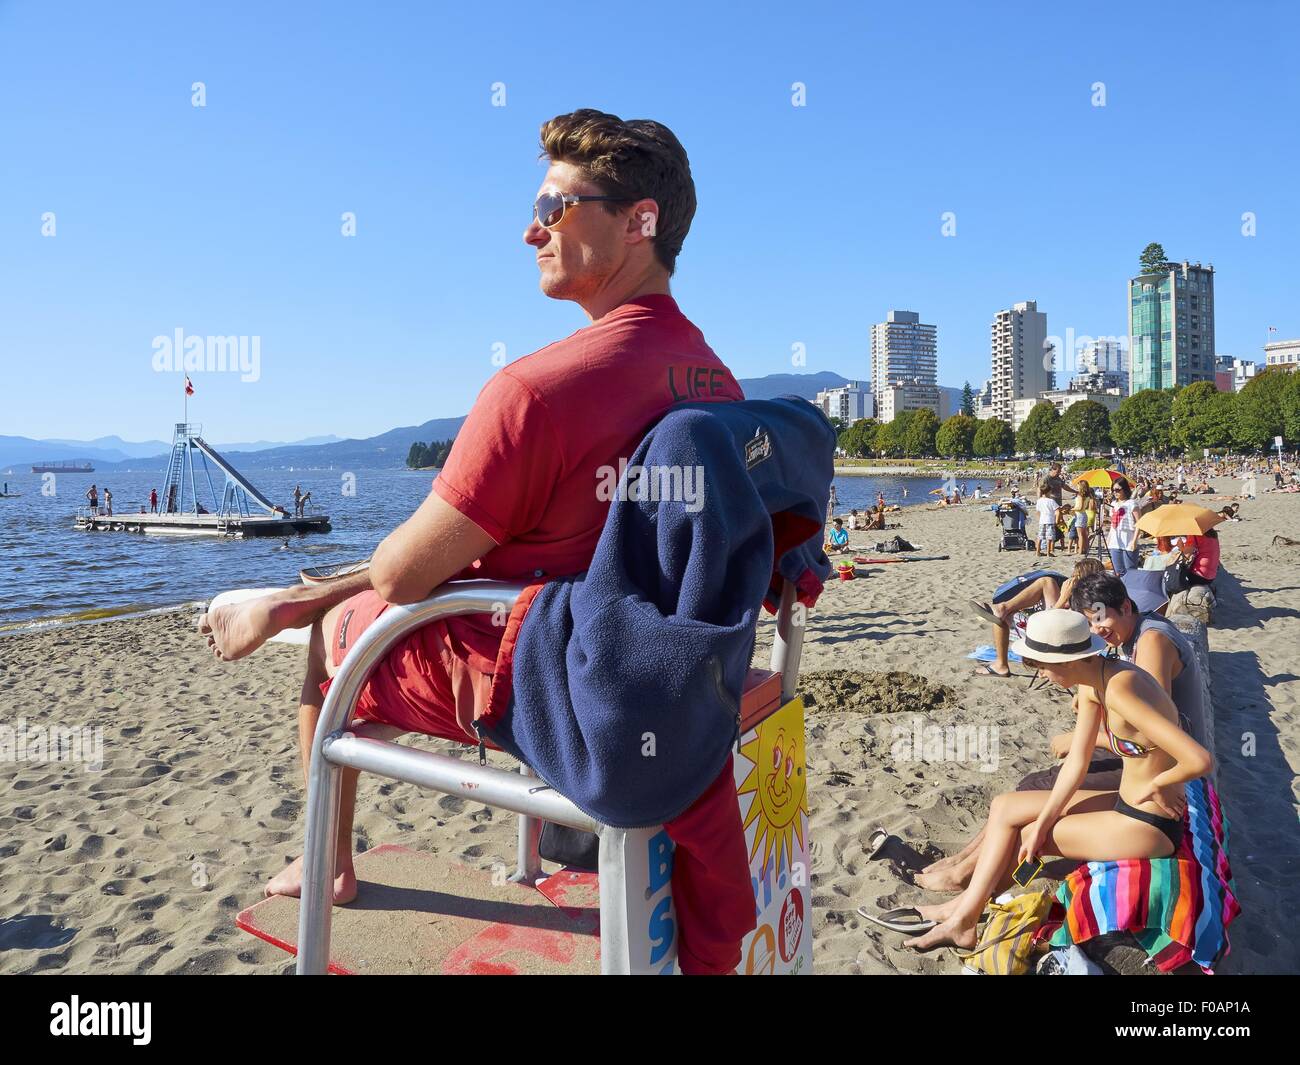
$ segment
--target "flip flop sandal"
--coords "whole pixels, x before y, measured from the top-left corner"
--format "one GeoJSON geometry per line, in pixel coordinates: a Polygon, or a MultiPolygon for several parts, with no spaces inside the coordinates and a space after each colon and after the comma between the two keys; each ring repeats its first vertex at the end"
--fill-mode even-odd
{"type": "Polygon", "coordinates": [[[995,624],[1005,626],[1006,622],[999,618],[996,613],[992,611],[990,604],[972,599],[968,603],[972,610],[981,617],[995,624]]]}
{"type": "Polygon", "coordinates": [[[864,919],[889,931],[904,935],[918,935],[932,930],[938,924],[934,920],[923,918],[917,909],[910,907],[895,908],[878,915],[868,912],[866,907],[859,907],[856,912],[864,919]]]}
{"type": "Polygon", "coordinates": [[[977,678],[993,678],[1007,680],[1017,675],[1011,671],[1005,674],[999,673],[986,664],[982,664],[972,671],[971,676],[977,678]]]}
{"type": "Polygon", "coordinates": [[[890,838],[890,833],[882,827],[878,827],[871,834],[868,840],[867,851],[867,860],[876,859],[890,838]]]}

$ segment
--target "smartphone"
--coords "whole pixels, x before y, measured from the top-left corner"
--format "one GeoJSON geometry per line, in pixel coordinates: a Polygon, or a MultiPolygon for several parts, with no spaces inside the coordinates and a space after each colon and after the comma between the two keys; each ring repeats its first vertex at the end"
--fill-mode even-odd
{"type": "Polygon", "coordinates": [[[1045,863],[1042,858],[1035,858],[1031,857],[1019,864],[1012,874],[1013,881],[1019,886],[1026,887],[1034,880],[1041,871],[1045,863]]]}

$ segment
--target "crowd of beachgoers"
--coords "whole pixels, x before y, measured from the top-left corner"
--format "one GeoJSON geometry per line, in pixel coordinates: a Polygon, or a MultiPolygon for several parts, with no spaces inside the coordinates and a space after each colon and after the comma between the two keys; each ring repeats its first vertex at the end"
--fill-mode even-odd
{"type": "MultiPolygon", "coordinates": [[[[924,952],[942,946],[959,947],[973,971],[1020,971],[1042,926],[1057,927],[1070,916],[1050,920],[1050,898],[1016,901],[1002,893],[1032,883],[1050,857],[1084,864],[1208,860],[1191,846],[1198,831],[1226,855],[1226,834],[1213,828],[1218,808],[1212,738],[1207,725],[1205,651],[1197,652],[1195,637],[1166,616],[1172,596],[1201,586],[1212,595],[1221,562],[1217,526],[1242,521],[1241,507],[1263,492],[1300,492],[1300,468],[1290,463],[1229,458],[1216,461],[1134,461],[1070,476],[1059,464],[995,481],[987,509],[1038,517],[1038,529],[1018,546],[1034,548],[1037,566],[1060,552],[1075,559],[1071,574],[1033,568],[965,605],[991,630],[991,655],[973,669],[972,682],[994,682],[1034,673],[1047,689],[1070,693],[1075,728],[1051,737],[1055,768],[1026,775],[1015,790],[995,796],[975,836],[943,858],[899,871],[915,887],[952,896],[943,903],[857,910],[867,925],[901,934],[907,947],[924,952]],[[983,946],[990,935],[1006,937],[1008,921],[1024,946],[1022,959],[983,946]],[[1210,481],[1240,481],[1235,500],[1215,493],[1210,481]],[[978,931],[999,900],[1004,914],[978,931]]],[[[1163,953],[1170,965],[1194,960],[1207,969],[1226,952],[1226,929],[1239,912],[1226,874],[1215,906],[1205,906],[1199,939],[1163,953]]],[[[826,547],[833,558],[856,554],[861,563],[875,562],[849,543],[849,530],[886,528],[884,499],[864,516],[855,512],[828,521],[826,547]]],[[[1052,961],[1062,971],[1090,971],[1087,956],[1058,948],[1052,961]]],[[[934,509],[977,502],[958,488],[942,491],[934,509]]],[[[882,827],[871,839],[869,855],[886,854],[894,837],[882,827]]],[[[1153,911],[1170,900],[1153,895],[1144,901],[1153,911]]],[[[1127,914],[1131,925],[1148,919],[1145,911],[1127,914]]],[[[1026,529],[1023,517],[1003,528],[1026,529]]]]}

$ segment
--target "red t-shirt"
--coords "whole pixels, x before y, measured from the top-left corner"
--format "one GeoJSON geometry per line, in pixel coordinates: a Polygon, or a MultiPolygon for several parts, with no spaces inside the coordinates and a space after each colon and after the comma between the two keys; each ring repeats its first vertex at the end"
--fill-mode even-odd
{"type": "Polygon", "coordinates": [[[1212,581],[1216,578],[1220,560],[1220,543],[1217,537],[1207,536],[1189,536],[1185,538],[1187,548],[1195,548],[1195,555],[1190,568],[1192,572],[1207,581],[1212,581]]]}
{"type": "MultiPolygon", "coordinates": [[[[632,299],[586,327],[503,368],[483,387],[432,489],[494,539],[498,545],[458,577],[525,581],[576,574],[588,568],[604,525],[610,500],[599,488],[611,476],[616,484],[620,458],[628,461],[648,431],[675,403],[743,400],[745,395],[736,380],[668,294],[653,294],[632,299]]],[[[504,628],[487,615],[472,615],[447,621],[454,653],[480,671],[492,673],[504,628]]]]}

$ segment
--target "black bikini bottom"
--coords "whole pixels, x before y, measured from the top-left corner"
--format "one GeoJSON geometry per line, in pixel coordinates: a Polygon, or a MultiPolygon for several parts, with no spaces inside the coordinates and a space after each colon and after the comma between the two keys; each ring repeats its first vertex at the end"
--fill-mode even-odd
{"type": "Polygon", "coordinates": [[[1117,795],[1115,806],[1115,811],[1156,828],[1168,838],[1173,846],[1174,852],[1177,852],[1184,833],[1184,825],[1182,819],[1175,819],[1162,816],[1140,810],[1127,803],[1117,795]]]}

